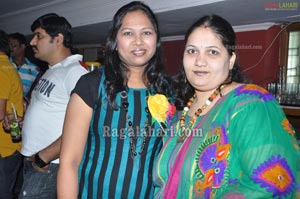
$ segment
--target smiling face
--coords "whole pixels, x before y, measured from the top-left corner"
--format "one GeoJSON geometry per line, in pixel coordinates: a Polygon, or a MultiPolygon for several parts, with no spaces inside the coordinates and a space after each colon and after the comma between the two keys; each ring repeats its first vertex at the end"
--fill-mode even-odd
{"type": "Polygon", "coordinates": [[[119,30],[117,36],[117,48],[119,56],[121,60],[127,68],[134,67],[141,67],[145,68],[152,57],[155,53],[156,49],[157,36],[153,26],[146,14],[141,11],[133,11],[126,14],[123,19],[122,25],[119,30]]]}
{"type": "Polygon", "coordinates": [[[206,92],[207,91],[211,91],[215,89],[225,81],[229,73],[229,70],[233,67],[236,57],[234,53],[232,56],[229,55],[227,50],[222,43],[220,38],[211,28],[202,26],[195,29],[188,37],[184,52],[183,64],[187,79],[193,87],[197,90],[206,92]]]}

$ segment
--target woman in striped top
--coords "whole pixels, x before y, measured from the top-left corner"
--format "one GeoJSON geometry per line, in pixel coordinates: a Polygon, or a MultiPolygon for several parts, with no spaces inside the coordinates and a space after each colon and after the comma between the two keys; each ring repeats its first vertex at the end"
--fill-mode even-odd
{"type": "Polygon", "coordinates": [[[107,47],[105,67],[99,70],[94,71],[82,77],[78,82],[73,92],[68,106],[63,133],[58,180],[58,198],[149,198],[153,198],[152,170],[155,159],[161,148],[160,125],[156,122],[152,123],[152,119],[147,106],[147,96],[157,93],[165,94],[169,99],[171,95],[170,82],[164,74],[160,46],[159,34],[157,21],[154,14],[147,5],[137,1],[129,3],[118,10],[114,17],[111,31],[107,40],[107,47]]]}

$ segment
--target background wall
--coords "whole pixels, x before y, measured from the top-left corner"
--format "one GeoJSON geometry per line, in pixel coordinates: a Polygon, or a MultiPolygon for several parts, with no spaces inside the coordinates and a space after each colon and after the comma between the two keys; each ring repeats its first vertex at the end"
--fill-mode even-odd
{"type": "Polygon", "coordinates": [[[168,74],[173,75],[177,73],[180,66],[182,62],[182,58],[183,54],[184,46],[185,45],[184,40],[179,40],[175,41],[170,41],[162,42],[163,53],[164,55],[164,59],[166,66],[166,70],[168,74]]]}
{"type": "Polygon", "coordinates": [[[277,77],[279,66],[279,51],[280,37],[275,38],[281,29],[280,26],[274,26],[267,30],[261,30],[255,31],[241,32],[237,33],[237,52],[239,59],[242,73],[247,77],[251,79],[255,83],[264,86],[268,83],[277,81],[277,77]]]}

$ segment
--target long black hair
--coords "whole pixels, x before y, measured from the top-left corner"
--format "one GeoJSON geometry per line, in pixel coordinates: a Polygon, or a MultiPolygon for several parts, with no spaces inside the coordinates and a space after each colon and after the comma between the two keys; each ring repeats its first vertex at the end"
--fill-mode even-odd
{"type": "Polygon", "coordinates": [[[143,3],[139,1],[134,1],[125,5],[118,10],[114,16],[111,29],[108,36],[106,46],[105,68],[104,71],[106,79],[105,82],[105,87],[109,104],[114,109],[118,108],[115,100],[117,93],[125,89],[126,84],[128,80],[127,77],[127,70],[125,65],[121,61],[117,51],[117,35],[120,28],[122,24],[124,17],[127,13],[140,10],[148,17],[152,24],[156,33],[157,37],[156,49],[155,53],[144,70],[143,77],[144,82],[151,94],[160,93],[164,94],[168,97],[171,97],[172,91],[170,83],[167,77],[164,72],[164,66],[162,57],[162,53],[160,40],[160,36],[157,19],[152,11],[148,6],[143,3]]]}
{"type": "MultiPolygon", "coordinates": [[[[223,18],[217,15],[209,15],[211,16],[206,15],[201,18],[194,23],[187,31],[185,37],[185,41],[186,43],[191,33],[197,28],[204,26],[211,28],[219,37],[222,43],[227,50],[229,56],[232,56],[235,52],[236,40],[236,36],[234,31],[230,23],[223,18]]],[[[195,92],[193,88],[186,80],[186,76],[184,71],[183,64],[182,65],[179,72],[174,78],[175,83],[176,81],[176,86],[175,86],[177,97],[176,106],[182,108],[183,108],[188,101],[194,94],[195,92]]],[[[239,82],[244,82],[245,80],[241,74],[239,70],[239,64],[236,58],[234,65],[232,69],[229,73],[229,77],[232,81],[239,82]]],[[[198,36],[201,37],[201,35],[198,36]]]]}

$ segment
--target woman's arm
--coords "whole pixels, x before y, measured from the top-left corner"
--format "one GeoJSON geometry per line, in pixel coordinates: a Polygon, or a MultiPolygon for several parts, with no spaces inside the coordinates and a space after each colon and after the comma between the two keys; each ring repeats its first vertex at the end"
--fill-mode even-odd
{"type": "Polygon", "coordinates": [[[89,126],[92,114],[92,108],[87,105],[80,97],[80,96],[75,93],[72,94],[68,105],[64,123],[60,156],[60,163],[57,180],[57,187],[58,199],[77,199],[78,195],[78,170],[82,157],[87,139],[89,126]]]}
{"type": "Polygon", "coordinates": [[[260,102],[252,103],[237,113],[231,123],[229,138],[232,144],[231,153],[232,161],[234,156],[235,161],[229,162],[231,173],[235,173],[235,178],[229,179],[233,182],[225,188],[227,189],[222,198],[272,198],[276,197],[283,198],[296,198],[296,189],[299,182],[299,150],[293,135],[293,130],[291,126],[276,102],[269,101],[267,102],[260,102]]]}

